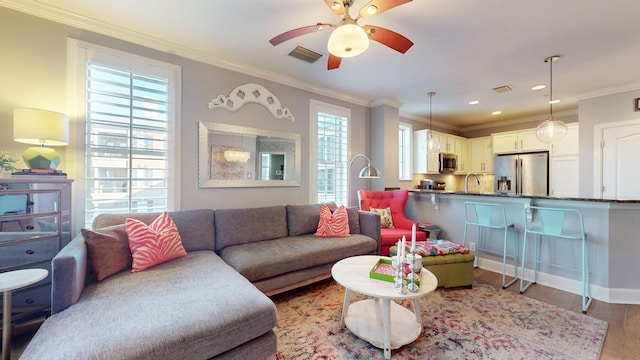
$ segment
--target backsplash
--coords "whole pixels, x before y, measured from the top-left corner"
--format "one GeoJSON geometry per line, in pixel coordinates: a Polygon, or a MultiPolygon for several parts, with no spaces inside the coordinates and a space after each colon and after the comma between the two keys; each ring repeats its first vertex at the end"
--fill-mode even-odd
{"type": "MultiPolygon", "coordinates": [[[[430,179],[446,183],[445,191],[464,191],[464,183],[466,175],[440,174],[433,174],[429,175],[425,174],[414,174],[413,188],[418,188],[421,180],[424,179],[430,179]]],[[[471,175],[467,181],[469,182],[468,189],[471,192],[494,192],[494,185],[493,187],[494,178],[494,174],[478,174],[478,178],[480,181],[480,186],[475,186],[475,178],[471,175]]]]}

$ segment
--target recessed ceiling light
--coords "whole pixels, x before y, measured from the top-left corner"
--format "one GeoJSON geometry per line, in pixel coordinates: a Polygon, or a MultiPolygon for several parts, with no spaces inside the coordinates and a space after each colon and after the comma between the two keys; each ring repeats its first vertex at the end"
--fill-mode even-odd
{"type": "Polygon", "coordinates": [[[342,4],[338,2],[332,2],[331,4],[331,8],[334,9],[340,9],[342,6],[342,4]]]}
{"type": "Polygon", "coordinates": [[[536,91],[541,90],[547,87],[545,86],[547,85],[537,85],[533,87],[532,86],[531,90],[536,91]]]}
{"type": "Polygon", "coordinates": [[[471,101],[467,104],[471,105],[474,105],[479,104],[479,101],[477,100],[472,100],[474,101],[471,101]]]}
{"type": "Polygon", "coordinates": [[[378,12],[378,8],[374,5],[372,5],[367,8],[367,13],[371,15],[376,14],[378,12]]]}
{"type": "Polygon", "coordinates": [[[500,111],[495,111],[491,113],[493,114],[491,115],[499,115],[503,113],[500,111]]]}
{"type": "Polygon", "coordinates": [[[550,103],[548,104],[556,104],[560,102],[560,100],[553,100],[548,102],[550,103]]]}

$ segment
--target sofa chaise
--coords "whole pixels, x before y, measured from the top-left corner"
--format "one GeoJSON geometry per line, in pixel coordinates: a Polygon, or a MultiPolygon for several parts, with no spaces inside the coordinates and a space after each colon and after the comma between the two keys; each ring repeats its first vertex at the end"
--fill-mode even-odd
{"type": "MultiPolygon", "coordinates": [[[[80,233],[52,261],[52,314],[41,326],[19,359],[255,359],[274,358],[277,351],[277,340],[273,329],[277,324],[276,308],[266,294],[274,294],[330,277],[331,266],[342,258],[365,254],[377,254],[380,249],[380,217],[376,214],[348,209],[351,237],[313,237],[318,224],[320,204],[314,205],[294,205],[244,209],[188,210],[168,212],[177,228],[187,255],[155,266],[140,272],[121,271],[100,281],[93,274],[85,240],[80,233]]],[[[93,225],[94,230],[122,225],[126,218],[136,218],[148,225],[160,214],[112,214],[97,216],[93,225]]]]}

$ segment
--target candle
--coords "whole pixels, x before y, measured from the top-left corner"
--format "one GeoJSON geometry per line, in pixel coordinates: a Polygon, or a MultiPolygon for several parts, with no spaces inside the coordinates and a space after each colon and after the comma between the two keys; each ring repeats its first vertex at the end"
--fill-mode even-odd
{"type": "Polygon", "coordinates": [[[415,222],[412,226],[412,234],[411,249],[410,247],[412,253],[413,252],[415,251],[416,241],[416,225],[415,222]]]}
{"type": "Polygon", "coordinates": [[[401,259],[404,263],[406,248],[406,239],[404,235],[403,235],[401,243],[401,259]]]}

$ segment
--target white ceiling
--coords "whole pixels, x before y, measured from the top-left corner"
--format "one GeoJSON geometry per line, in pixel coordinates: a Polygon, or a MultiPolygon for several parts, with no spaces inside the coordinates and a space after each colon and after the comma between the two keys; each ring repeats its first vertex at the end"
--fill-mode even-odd
{"type": "MultiPolygon", "coordinates": [[[[250,72],[282,77],[289,83],[302,83],[349,94],[368,103],[382,100],[399,105],[402,114],[428,120],[429,103],[426,93],[434,90],[437,94],[433,99],[433,120],[460,129],[469,129],[481,124],[525,118],[543,117],[548,114],[548,88],[534,93],[531,86],[549,83],[549,67],[542,59],[558,53],[561,57],[553,66],[554,98],[561,100],[553,112],[576,110],[578,97],[640,88],[640,38],[640,0],[415,0],[370,18],[359,20],[360,25],[372,24],[391,29],[408,37],[416,44],[404,55],[375,42],[361,56],[343,60],[339,70],[326,71],[328,31],[304,35],[273,47],[268,40],[284,31],[317,23],[338,23],[339,18],[331,12],[322,0],[233,0],[227,1],[193,0],[2,0],[0,4],[96,31],[130,40],[138,38],[159,42],[168,50],[246,69],[250,72]],[[325,55],[313,65],[286,55],[298,44],[325,55]],[[498,95],[490,89],[503,85],[512,85],[513,91],[498,95]],[[503,115],[491,116],[493,110],[501,110],[503,115]],[[472,100],[480,101],[479,105],[467,105],[472,100]]],[[[352,15],[369,1],[354,0],[352,15]]]]}

